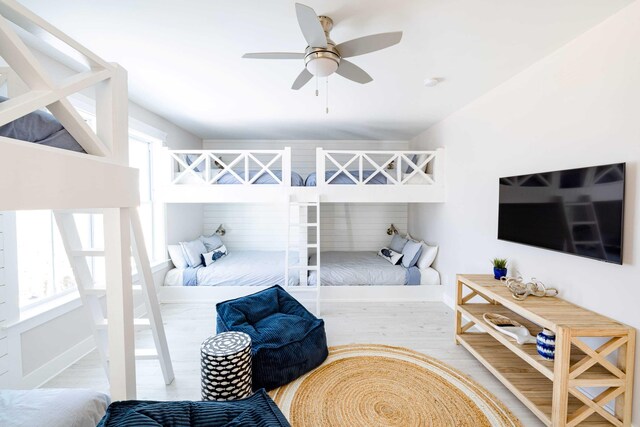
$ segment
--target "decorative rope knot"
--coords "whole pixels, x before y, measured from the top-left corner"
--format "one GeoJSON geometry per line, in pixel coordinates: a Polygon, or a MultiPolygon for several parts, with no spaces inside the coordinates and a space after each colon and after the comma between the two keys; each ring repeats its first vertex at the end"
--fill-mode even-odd
{"type": "Polygon", "coordinates": [[[514,299],[521,301],[526,299],[530,295],[538,297],[554,297],[558,295],[558,290],[554,288],[548,288],[540,281],[533,277],[532,276],[531,281],[525,283],[523,278],[520,276],[515,277],[502,277],[501,280],[511,292],[514,299]]]}

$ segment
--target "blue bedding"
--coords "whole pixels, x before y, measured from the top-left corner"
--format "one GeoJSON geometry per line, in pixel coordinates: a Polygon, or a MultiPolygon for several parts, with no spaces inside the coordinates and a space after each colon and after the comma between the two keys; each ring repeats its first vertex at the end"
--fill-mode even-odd
{"type": "MultiPolygon", "coordinates": [[[[348,185],[354,185],[354,182],[346,173],[342,172],[336,176],[329,184],[348,185]]],[[[366,184],[379,185],[387,184],[387,179],[382,173],[378,173],[366,184]]],[[[308,187],[317,185],[316,173],[314,172],[307,177],[305,184],[308,187]]],[[[325,171],[325,181],[329,180],[337,171],[335,169],[330,171],[325,171]]],[[[376,171],[370,170],[365,170],[363,173],[363,180],[365,180],[376,171]]],[[[359,173],[358,171],[348,171],[358,180],[359,173]]]]}
{"type": "MultiPolygon", "coordinates": [[[[82,146],[77,142],[54,116],[44,111],[35,111],[17,119],[0,127],[0,136],[39,144],[47,146],[79,152],[86,153],[82,146]]],[[[7,101],[7,98],[0,96],[0,102],[7,101]]]]}
{"type": "MultiPolygon", "coordinates": [[[[278,184],[278,182],[266,171],[260,174],[253,184],[278,184]]],[[[217,183],[222,185],[229,184],[238,184],[240,183],[236,177],[229,173],[225,173],[218,179],[217,183]]],[[[304,186],[304,180],[298,173],[291,171],[291,186],[304,186]]],[[[282,170],[272,170],[272,172],[280,181],[282,178],[282,170]]],[[[249,180],[256,176],[259,172],[258,170],[251,170],[249,173],[249,180]]],[[[240,177],[244,178],[243,172],[236,172],[240,177]]]]}
{"type": "Polygon", "coordinates": [[[289,427],[290,425],[282,413],[262,388],[250,397],[234,401],[171,401],[167,402],[149,401],[120,401],[112,403],[109,407],[105,416],[99,423],[98,427],[142,426],[147,427],[236,427],[240,426],[289,427]]]}

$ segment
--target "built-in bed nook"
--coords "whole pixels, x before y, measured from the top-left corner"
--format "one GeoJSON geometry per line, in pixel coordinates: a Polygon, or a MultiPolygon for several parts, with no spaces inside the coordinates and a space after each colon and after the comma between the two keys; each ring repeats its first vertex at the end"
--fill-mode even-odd
{"type": "Polygon", "coordinates": [[[158,189],[161,199],[168,203],[195,203],[203,205],[205,225],[201,236],[193,236],[194,241],[174,242],[168,249],[175,268],[169,271],[160,295],[163,301],[187,301],[194,298],[216,299],[255,292],[257,288],[280,284],[307,301],[312,294],[314,300],[392,300],[423,301],[439,298],[440,275],[431,267],[438,250],[436,242],[425,243],[419,236],[411,236],[407,229],[407,207],[409,202],[440,203],[444,201],[443,167],[445,150],[423,151],[407,150],[406,143],[396,143],[393,149],[341,150],[325,149],[311,142],[306,146],[301,142],[294,147],[285,146],[281,149],[220,149],[164,151],[164,184],[158,189]],[[398,254],[387,258],[389,248],[398,254]],[[245,236],[254,233],[253,240],[245,236]]]}

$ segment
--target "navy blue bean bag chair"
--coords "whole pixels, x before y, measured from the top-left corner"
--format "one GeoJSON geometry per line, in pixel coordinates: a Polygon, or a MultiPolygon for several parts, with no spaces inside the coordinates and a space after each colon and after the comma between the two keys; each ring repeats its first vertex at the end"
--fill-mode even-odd
{"type": "Polygon", "coordinates": [[[125,427],[130,426],[143,427],[230,427],[249,426],[272,427],[291,427],[282,413],[264,390],[260,390],[249,398],[233,401],[209,401],[205,402],[189,401],[162,402],[154,401],[140,401],[136,400],[115,402],[110,405],[105,415],[97,427],[125,427]]]}
{"type": "Polygon", "coordinates": [[[217,332],[236,331],[247,333],[252,338],[252,381],[254,390],[262,388],[269,390],[285,385],[322,364],[328,355],[324,321],[315,317],[281,287],[277,285],[251,295],[223,302],[217,304],[217,332]]]}

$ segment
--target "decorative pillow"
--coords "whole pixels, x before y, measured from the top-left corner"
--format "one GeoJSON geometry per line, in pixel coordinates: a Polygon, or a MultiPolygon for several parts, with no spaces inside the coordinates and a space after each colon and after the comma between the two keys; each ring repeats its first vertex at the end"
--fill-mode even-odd
{"type": "Polygon", "coordinates": [[[213,234],[209,236],[200,236],[198,240],[202,241],[206,248],[206,252],[210,252],[224,245],[223,244],[223,243],[219,236],[215,234],[213,234]]]}
{"type": "Polygon", "coordinates": [[[434,261],[438,251],[438,246],[430,246],[423,242],[422,243],[422,252],[416,264],[419,269],[425,269],[430,267],[434,261]]]}
{"type": "Polygon", "coordinates": [[[408,240],[398,234],[394,234],[391,241],[389,245],[389,248],[396,252],[401,253],[404,247],[408,240]]]}
{"type": "Polygon", "coordinates": [[[206,248],[202,241],[198,240],[195,240],[187,242],[179,242],[189,267],[196,267],[202,264],[201,255],[202,254],[207,252],[206,248]]]}
{"type": "Polygon", "coordinates": [[[187,268],[188,264],[181,246],[179,245],[168,245],[168,251],[172,262],[176,268],[181,269],[187,268]]]}
{"type": "Polygon", "coordinates": [[[413,240],[409,240],[405,245],[402,251],[403,256],[402,261],[402,265],[407,268],[414,266],[418,260],[422,249],[422,243],[413,240]]]}
{"type": "Polygon", "coordinates": [[[201,254],[204,265],[208,266],[224,256],[228,253],[226,246],[223,245],[210,252],[201,254]]]}
{"type": "Polygon", "coordinates": [[[397,252],[389,248],[386,248],[386,247],[381,249],[378,253],[378,255],[382,257],[394,265],[398,265],[401,261],[403,257],[403,254],[397,252]]]}

